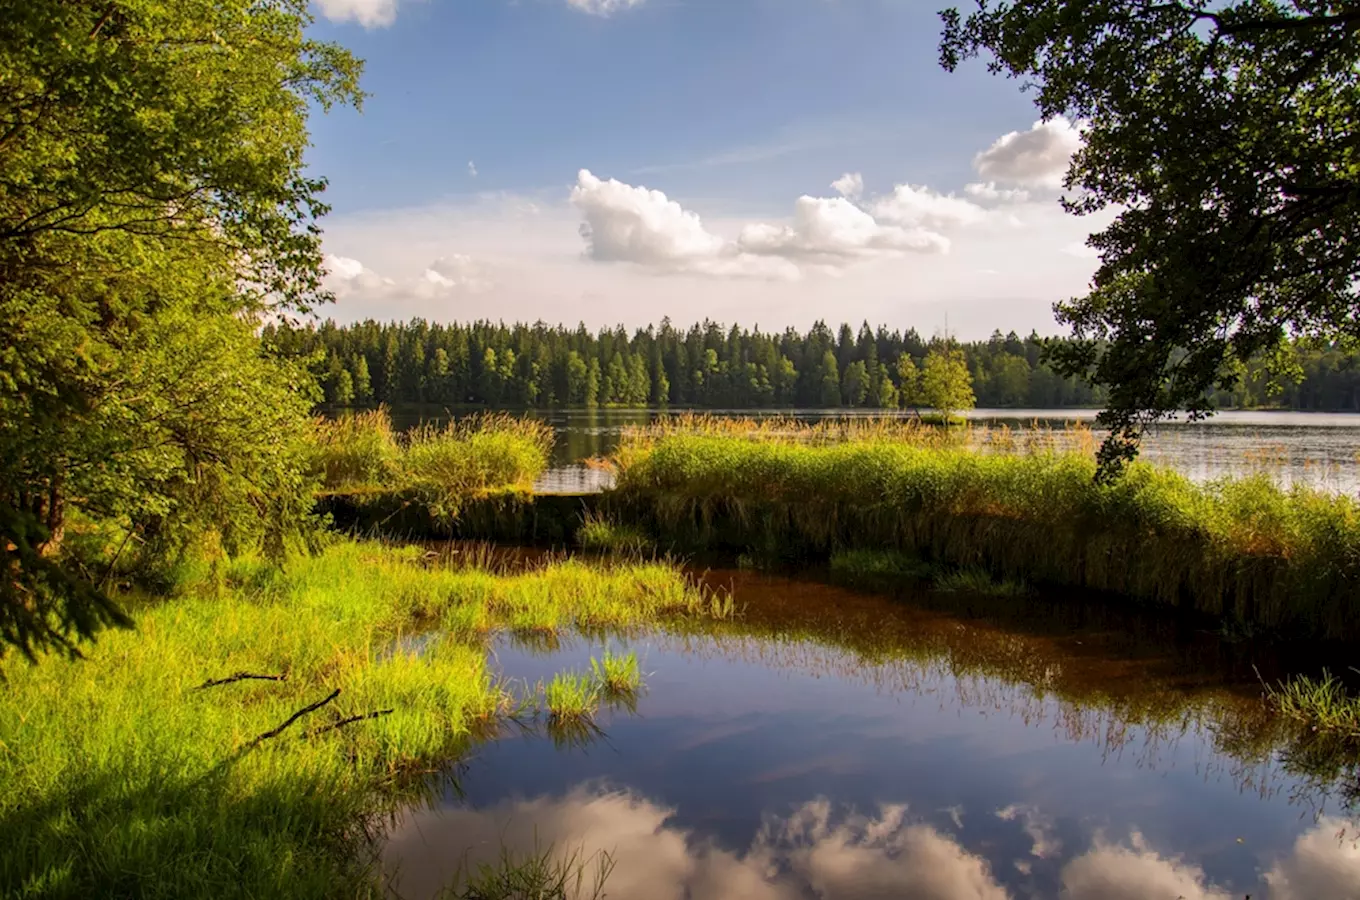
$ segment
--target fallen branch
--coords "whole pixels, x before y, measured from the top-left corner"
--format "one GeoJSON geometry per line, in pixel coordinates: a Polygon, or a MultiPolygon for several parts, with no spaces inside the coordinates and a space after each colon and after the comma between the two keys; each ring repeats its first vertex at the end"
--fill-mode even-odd
{"type": "Polygon", "coordinates": [[[198,686],[195,690],[201,690],[212,687],[248,680],[257,680],[281,682],[287,679],[287,674],[274,675],[250,673],[242,671],[221,679],[209,680],[198,686]]]}
{"type": "Polygon", "coordinates": [[[342,727],[357,722],[378,718],[393,713],[395,709],[383,709],[345,718],[306,733],[305,737],[310,738],[342,727]]]}
{"type": "Polygon", "coordinates": [[[299,710],[294,713],[280,725],[274,729],[258,736],[246,745],[247,748],[257,746],[264,741],[278,736],[303,716],[319,709],[330,703],[340,695],[341,691],[337,688],[329,695],[323,699],[299,710]]]}

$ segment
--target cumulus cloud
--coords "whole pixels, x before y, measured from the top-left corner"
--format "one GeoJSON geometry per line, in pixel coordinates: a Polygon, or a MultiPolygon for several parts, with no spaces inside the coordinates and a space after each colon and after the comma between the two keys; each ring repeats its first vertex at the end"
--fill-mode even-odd
{"type": "Polygon", "coordinates": [[[1297,839],[1291,853],[1277,862],[1264,876],[1269,887],[1271,900],[1311,900],[1315,898],[1339,898],[1352,896],[1360,882],[1360,838],[1346,822],[1334,817],[1323,817],[1318,824],[1297,839]]]}
{"type": "Polygon", "coordinates": [[[603,17],[607,17],[615,13],[641,5],[645,0],[567,0],[567,4],[574,9],[587,14],[603,17]]]}
{"type": "Polygon", "coordinates": [[[908,210],[909,197],[869,212],[844,197],[835,198],[799,197],[788,223],[747,223],[733,241],[707,230],[699,216],[657,190],[599,178],[582,169],[570,198],[585,219],[579,228],[591,259],[604,262],[628,262],[660,271],[717,275],[798,278],[807,266],[833,272],[853,262],[912,253],[944,253],[950,248],[949,239],[929,226],[943,223],[958,224],[983,211],[955,198],[923,193],[914,210],[908,210]]]}
{"type": "Polygon", "coordinates": [[[365,28],[376,28],[390,26],[396,18],[398,0],[315,0],[324,18],[334,22],[342,22],[353,21],[365,28]]]}
{"type": "Polygon", "coordinates": [[[831,187],[844,197],[851,200],[857,199],[862,195],[864,187],[863,179],[861,173],[846,173],[832,183],[831,187]]]}
{"type": "Polygon", "coordinates": [[[974,158],[974,167],[980,176],[989,181],[1025,187],[1052,189],[1060,188],[1072,156],[1080,148],[1082,140],[1079,130],[1064,117],[1058,116],[1046,122],[1036,122],[1030,130],[1022,132],[1016,131],[1004,135],[974,158]]]}
{"type": "Polygon", "coordinates": [[[995,182],[978,182],[966,184],[963,192],[969,197],[980,203],[1024,203],[1030,199],[1030,192],[1024,189],[1013,189],[999,188],[995,182]]]}
{"type": "Polygon", "coordinates": [[[875,201],[871,208],[876,217],[901,226],[930,229],[940,229],[975,224],[983,220],[987,214],[985,210],[967,200],[950,195],[942,195],[924,186],[915,186],[908,184],[898,184],[890,194],[875,201]]]}
{"type": "Polygon", "coordinates": [[[328,254],[323,261],[327,270],[326,286],[341,300],[356,298],[375,303],[398,302],[416,300],[436,300],[460,294],[476,294],[490,290],[493,284],[484,266],[468,256],[460,254],[445,255],[428,264],[420,274],[401,278],[393,278],[379,274],[353,258],[328,254]]]}
{"type": "MultiPolygon", "coordinates": [[[[395,875],[393,887],[408,897],[432,896],[463,864],[474,869],[480,862],[496,862],[503,848],[520,857],[547,846],[557,853],[596,859],[606,851],[614,864],[606,883],[607,895],[625,900],[681,900],[686,897],[710,897],[719,900],[797,900],[810,894],[842,900],[1009,900],[984,861],[932,827],[908,821],[905,806],[885,806],[874,815],[836,812],[827,800],[809,801],[787,818],[769,817],[746,851],[738,853],[716,847],[669,823],[676,811],[626,791],[595,791],[578,788],[563,797],[508,801],[483,810],[453,809],[413,814],[384,847],[384,866],[395,875]]],[[[588,869],[585,889],[592,887],[588,869]]]]}

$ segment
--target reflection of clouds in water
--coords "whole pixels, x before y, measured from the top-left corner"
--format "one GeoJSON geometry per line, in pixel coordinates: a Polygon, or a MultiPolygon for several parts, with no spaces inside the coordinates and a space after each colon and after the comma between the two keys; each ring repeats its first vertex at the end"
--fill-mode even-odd
{"type": "Polygon", "coordinates": [[[1004,821],[1021,821],[1024,832],[1032,841],[1031,855],[1041,859],[1052,858],[1062,851],[1062,842],[1053,832],[1054,824],[1051,817],[1043,815],[1034,807],[1022,804],[1012,804],[996,811],[995,816],[1004,821]]]}
{"type": "MultiPolygon", "coordinates": [[[[721,900],[879,900],[1012,900],[982,856],[969,852],[953,837],[929,825],[908,820],[906,805],[883,806],[876,815],[837,812],[825,798],[806,803],[786,817],[768,817],[745,853],[729,852],[668,823],[675,811],[625,790],[603,791],[578,788],[561,798],[506,801],[483,810],[447,809],[409,814],[384,849],[384,863],[400,896],[412,900],[435,896],[460,868],[499,861],[503,847],[519,858],[551,846],[559,856],[609,854],[615,862],[604,890],[614,900],[682,900],[687,897],[721,900]]],[[[1198,864],[1153,849],[1136,830],[1125,842],[1113,842],[1098,834],[1090,848],[1061,867],[1061,896],[1075,900],[1230,900],[1237,895],[1211,882],[1198,864]]],[[[1340,820],[1324,818],[1280,858],[1265,861],[1269,900],[1357,900],[1360,896],[1360,850],[1340,820]]],[[[1050,820],[1031,807],[1017,805],[997,811],[998,819],[1017,822],[1033,843],[1032,858],[1011,863],[1023,875],[1060,852],[1050,820]]],[[[586,890],[593,884],[594,866],[586,866],[586,890]]]]}
{"type": "Polygon", "coordinates": [[[1351,827],[1339,819],[1324,816],[1316,827],[1301,835],[1295,843],[1291,854],[1278,861],[1264,876],[1270,888],[1272,900],[1312,900],[1316,898],[1360,898],[1360,838],[1351,827]]]}
{"type": "Polygon", "coordinates": [[[745,854],[737,854],[694,840],[687,831],[664,824],[675,812],[625,791],[598,793],[578,788],[563,798],[507,801],[485,810],[451,809],[410,815],[383,851],[385,866],[401,871],[394,885],[401,895],[412,900],[433,896],[465,860],[469,867],[499,859],[502,846],[521,856],[551,845],[564,856],[578,850],[585,856],[608,851],[615,863],[605,889],[612,899],[673,900],[694,897],[752,900],[800,900],[810,887],[817,897],[862,900],[1007,900],[1008,894],[993,878],[985,860],[964,850],[955,840],[927,825],[908,823],[904,806],[884,807],[877,816],[835,815],[826,800],[808,802],[787,818],[769,818],[745,854]]]}
{"type": "Polygon", "coordinates": [[[1177,857],[1163,856],[1148,847],[1143,835],[1134,831],[1129,846],[1108,843],[1098,836],[1092,848],[1066,865],[1062,872],[1063,894],[1073,900],[1148,900],[1154,898],[1185,900],[1233,900],[1228,893],[1205,884],[1205,874],[1199,866],[1188,863],[1177,857]]]}

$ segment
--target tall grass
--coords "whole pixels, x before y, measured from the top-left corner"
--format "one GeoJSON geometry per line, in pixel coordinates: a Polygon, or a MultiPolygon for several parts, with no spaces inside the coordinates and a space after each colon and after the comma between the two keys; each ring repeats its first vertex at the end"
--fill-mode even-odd
{"type": "Polygon", "coordinates": [[[499,414],[474,417],[440,426],[422,425],[400,435],[393,429],[388,412],[381,409],[335,419],[317,419],[314,430],[314,467],[326,492],[421,489],[428,499],[454,505],[460,500],[486,491],[513,488],[527,489],[546,468],[554,439],[551,427],[542,421],[499,414]]]}
{"type": "Polygon", "coordinates": [[[20,897],[321,897],[379,895],[365,836],[374,816],[405,798],[507,710],[510,698],[488,671],[482,632],[521,616],[558,627],[571,623],[635,625],[669,612],[700,611],[708,600],[675,570],[660,565],[596,567],[571,562],[511,575],[430,567],[423,551],[344,542],[283,572],[249,561],[225,562],[219,589],[205,583],[177,601],[131,604],[137,631],[107,633],[80,662],[51,658],[7,667],[0,704],[0,883],[20,897]]]}
{"type": "Polygon", "coordinates": [[[996,577],[1109,591],[1150,603],[1177,606],[1314,637],[1360,639],[1360,505],[1348,498],[1295,487],[1286,491],[1263,475],[1199,485],[1169,470],[1139,462],[1115,485],[1096,484],[1094,459],[1084,453],[1040,447],[1009,452],[981,451],[931,438],[912,441],[912,432],[851,434],[844,440],[819,442],[761,434],[750,440],[737,425],[730,434],[707,422],[698,434],[679,431],[635,433],[617,455],[618,479],[613,501],[667,542],[690,549],[714,548],[741,552],[773,546],[811,557],[862,547],[900,551],[953,567],[982,567],[996,577]]]}

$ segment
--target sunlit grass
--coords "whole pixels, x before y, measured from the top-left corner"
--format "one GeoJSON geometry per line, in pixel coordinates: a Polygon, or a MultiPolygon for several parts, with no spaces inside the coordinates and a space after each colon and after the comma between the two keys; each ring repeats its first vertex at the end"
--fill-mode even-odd
{"type": "Polygon", "coordinates": [[[1138,462],[1115,484],[1097,484],[1093,457],[1043,444],[977,450],[922,426],[852,422],[839,426],[803,427],[696,420],[691,434],[681,422],[633,433],[617,454],[616,503],[665,542],[681,548],[757,555],[776,547],[784,557],[825,558],[845,550],[895,551],[954,568],[980,566],[1004,579],[1096,589],[1156,604],[1189,605],[1210,616],[1239,618],[1275,632],[1343,639],[1360,638],[1360,506],[1354,499],[1297,487],[1283,489],[1263,475],[1198,484],[1169,470],[1138,462]]]}
{"type": "Polygon", "coordinates": [[[1266,702],[1280,714],[1300,722],[1316,731],[1330,732],[1349,738],[1360,739],[1360,696],[1350,693],[1343,682],[1334,675],[1324,672],[1320,678],[1295,677],[1276,687],[1266,686],[1266,702]]]}
{"type": "MultiPolygon", "coordinates": [[[[281,572],[251,559],[222,563],[219,585],[188,586],[176,601],[128,601],[137,629],[104,634],[80,662],[54,658],[7,666],[0,704],[0,882],[22,896],[321,897],[376,895],[365,837],[368,821],[455,757],[510,709],[511,697],[486,666],[485,634],[523,620],[545,628],[638,626],[666,615],[702,615],[713,601],[674,569],[660,564],[597,566],[568,562],[501,576],[471,568],[439,568],[423,550],[344,541],[281,572]]],[[[582,675],[550,686],[551,705],[582,712],[595,679],[582,675]]]]}
{"type": "Polygon", "coordinates": [[[591,659],[591,675],[602,688],[604,694],[609,697],[624,697],[634,695],[640,690],[642,683],[642,675],[640,665],[635,652],[620,655],[607,651],[600,657],[591,659]]]}
{"type": "Polygon", "coordinates": [[[549,719],[561,722],[572,720],[591,720],[597,712],[603,695],[603,685],[589,674],[568,672],[555,675],[543,688],[544,705],[549,719]]]}
{"type": "Polygon", "coordinates": [[[650,537],[639,528],[607,517],[592,513],[585,518],[577,532],[576,539],[581,548],[588,551],[623,555],[640,556],[654,551],[654,544],[650,537]]]}

